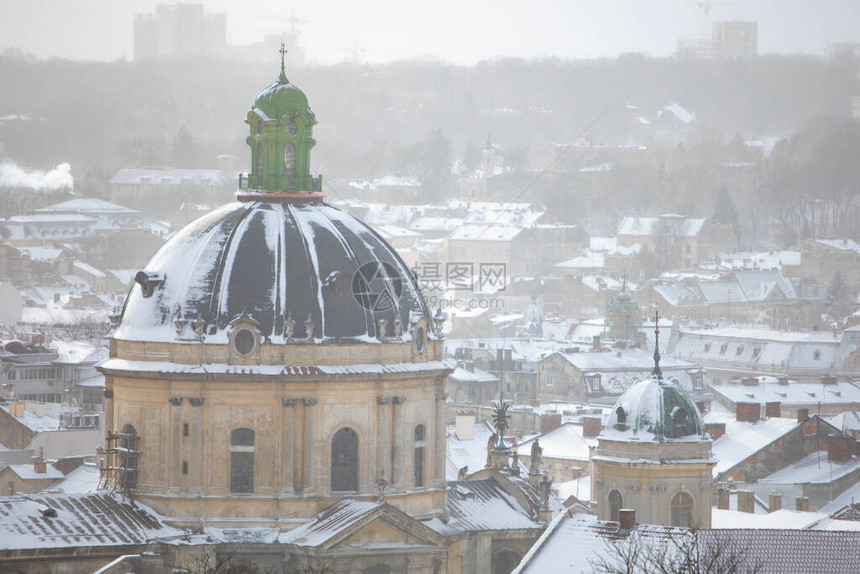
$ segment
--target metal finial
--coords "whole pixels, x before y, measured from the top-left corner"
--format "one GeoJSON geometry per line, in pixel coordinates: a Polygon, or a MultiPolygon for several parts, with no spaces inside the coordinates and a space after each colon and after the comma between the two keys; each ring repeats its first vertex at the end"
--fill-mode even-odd
{"type": "Polygon", "coordinates": [[[659,349],[659,312],[655,310],[655,346],[654,359],[655,365],[652,371],[652,375],[662,378],[662,372],[659,365],[660,358],[659,349]]]}
{"type": "Polygon", "coordinates": [[[288,81],[285,72],[285,56],[287,52],[287,48],[286,50],[285,45],[282,41],[281,46],[279,52],[281,55],[281,64],[279,80],[282,83],[288,83],[288,81]]]}

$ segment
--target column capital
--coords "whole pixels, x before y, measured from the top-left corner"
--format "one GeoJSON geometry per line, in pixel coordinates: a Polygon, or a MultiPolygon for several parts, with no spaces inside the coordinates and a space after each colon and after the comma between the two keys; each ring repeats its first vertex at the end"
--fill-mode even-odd
{"type": "Polygon", "coordinates": [[[180,406],[182,403],[183,398],[181,397],[176,396],[172,396],[168,398],[169,403],[173,406],[180,406]]]}
{"type": "Polygon", "coordinates": [[[105,389],[103,392],[105,398],[112,399],[114,395],[113,394],[113,389],[105,389]]]}
{"type": "Polygon", "coordinates": [[[408,397],[404,396],[394,396],[393,395],[392,400],[394,404],[402,404],[406,402],[408,397]]]}
{"type": "Polygon", "coordinates": [[[317,405],[319,399],[315,398],[303,398],[302,400],[305,407],[311,407],[317,405]]]}
{"type": "Polygon", "coordinates": [[[388,396],[377,396],[376,398],[378,406],[379,405],[385,405],[390,403],[392,399],[392,397],[388,396]]]}
{"type": "Polygon", "coordinates": [[[205,398],[203,397],[189,397],[189,402],[192,406],[196,407],[200,407],[204,404],[205,398]]]}
{"type": "Polygon", "coordinates": [[[298,399],[294,398],[288,398],[284,397],[283,399],[282,397],[282,405],[285,407],[291,407],[295,406],[298,401],[298,399]]]}
{"type": "Polygon", "coordinates": [[[440,392],[436,392],[434,397],[438,400],[442,400],[443,401],[447,399],[449,395],[447,392],[442,391],[440,392]]]}

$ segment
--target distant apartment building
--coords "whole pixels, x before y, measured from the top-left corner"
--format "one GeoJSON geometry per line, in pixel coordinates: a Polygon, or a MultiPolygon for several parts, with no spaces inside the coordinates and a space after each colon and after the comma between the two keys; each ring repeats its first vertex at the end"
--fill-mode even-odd
{"type": "Polygon", "coordinates": [[[135,14],[134,25],[134,60],[170,56],[188,57],[193,56],[216,56],[224,53],[226,46],[226,13],[204,13],[204,4],[185,3],[163,4],[156,6],[156,12],[135,14]]]}
{"type": "Polygon", "coordinates": [[[711,45],[714,59],[748,59],[757,56],[757,22],[732,20],[713,23],[711,45]]]}

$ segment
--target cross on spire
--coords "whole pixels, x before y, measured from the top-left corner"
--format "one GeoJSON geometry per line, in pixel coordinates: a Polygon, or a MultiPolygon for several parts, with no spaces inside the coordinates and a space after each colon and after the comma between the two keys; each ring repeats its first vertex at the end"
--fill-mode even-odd
{"type": "Polygon", "coordinates": [[[660,360],[659,347],[659,312],[655,310],[655,351],[653,356],[655,364],[652,374],[662,379],[662,372],[659,365],[660,360]]]}
{"type": "Polygon", "coordinates": [[[280,75],[279,79],[281,83],[289,83],[285,74],[285,56],[288,51],[285,46],[285,45],[282,41],[281,43],[279,51],[281,55],[281,68],[280,75]]]}

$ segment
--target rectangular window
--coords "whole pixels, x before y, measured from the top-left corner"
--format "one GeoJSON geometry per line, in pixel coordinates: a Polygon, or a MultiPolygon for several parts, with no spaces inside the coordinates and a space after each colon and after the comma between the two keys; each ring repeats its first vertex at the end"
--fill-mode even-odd
{"type": "Polygon", "coordinates": [[[553,375],[546,375],[546,386],[548,387],[552,387],[554,383],[553,380],[553,375]]]}
{"type": "Polygon", "coordinates": [[[235,451],[231,453],[231,475],[230,480],[231,488],[231,492],[238,493],[253,493],[254,471],[254,452],[247,452],[235,451]]]}
{"type": "Polygon", "coordinates": [[[416,487],[425,487],[424,474],[424,447],[414,447],[413,474],[413,485],[416,487]]]}
{"type": "Polygon", "coordinates": [[[185,437],[189,436],[189,427],[188,423],[183,423],[183,429],[182,433],[185,437]]]}
{"type": "Polygon", "coordinates": [[[183,475],[187,475],[188,473],[188,463],[187,461],[183,461],[182,464],[182,473],[183,475]]]}
{"type": "Polygon", "coordinates": [[[591,378],[591,383],[592,391],[599,392],[601,389],[600,380],[600,376],[595,376],[591,378]]]}

